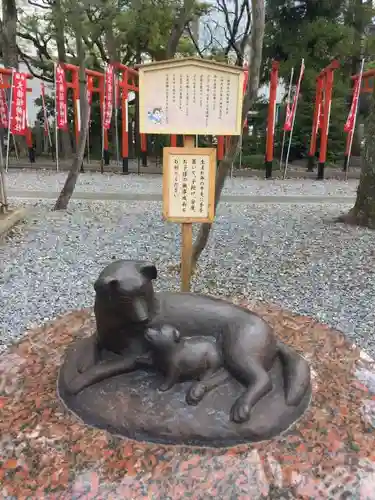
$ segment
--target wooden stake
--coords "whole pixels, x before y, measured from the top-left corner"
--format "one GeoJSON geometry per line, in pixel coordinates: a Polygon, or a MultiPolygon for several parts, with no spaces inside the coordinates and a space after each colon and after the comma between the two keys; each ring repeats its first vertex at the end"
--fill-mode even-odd
{"type": "Polygon", "coordinates": [[[182,223],[182,235],[181,258],[181,292],[189,292],[190,290],[191,269],[192,249],[192,223],[182,223]]]}
{"type": "MultiPolygon", "coordinates": [[[[192,243],[192,223],[183,223],[182,226],[181,258],[181,292],[189,292],[190,290],[191,271],[192,251],[193,244],[192,243]]],[[[184,147],[189,148],[194,147],[194,136],[184,136],[184,147]]]]}

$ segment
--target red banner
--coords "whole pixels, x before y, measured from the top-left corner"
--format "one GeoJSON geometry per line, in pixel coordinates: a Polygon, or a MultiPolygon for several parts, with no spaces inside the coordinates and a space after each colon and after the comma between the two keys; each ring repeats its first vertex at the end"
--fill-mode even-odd
{"type": "Polygon", "coordinates": [[[103,128],[108,130],[110,127],[112,117],[113,107],[113,91],[114,93],[113,84],[113,78],[114,74],[113,67],[110,63],[106,68],[105,77],[105,88],[104,105],[103,128]]]}
{"type": "Polygon", "coordinates": [[[283,129],[285,131],[291,131],[292,127],[292,118],[293,120],[292,110],[288,101],[287,103],[286,110],[286,114],[285,121],[283,129]]]}
{"type": "Polygon", "coordinates": [[[65,73],[64,69],[59,65],[56,66],[55,79],[56,105],[56,112],[57,128],[63,130],[68,130],[67,105],[67,89],[65,73]]]}
{"type": "Polygon", "coordinates": [[[303,77],[305,67],[304,62],[302,62],[300,72],[299,78],[297,84],[296,91],[293,100],[292,108],[290,110],[290,105],[288,102],[287,105],[286,116],[284,125],[283,129],[286,131],[291,131],[293,126],[293,123],[300,91],[301,82],[303,77]]]}
{"type": "Polygon", "coordinates": [[[93,77],[91,76],[89,76],[87,82],[87,94],[88,114],[88,123],[90,127],[91,115],[92,95],[93,81],[93,77]]]}
{"type": "Polygon", "coordinates": [[[87,82],[87,99],[89,107],[91,107],[92,101],[92,93],[93,81],[93,77],[91,76],[89,76],[87,82]]]}
{"type": "Polygon", "coordinates": [[[48,136],[48,118],[45,100],[45,86],[43,82],[41,82],[41,93],[42,103],[44,122],[44,135],[47,136],[48,136]]]}
{"type": "Polygon", "coordinates": [[[14,72],[13,75],[12,98],[11,107],[11,115],[10,132],[14,135],[25,135],[27,126],[26,121],[26,101],[27,83],[26,74],[18,72],[14,72]]]}
{"type": "MultiPolygon", "coordinates": [[[[8,128],[8,117],[9,113],[7,101],[7,97],[6,92],[4,88],[0,88],[0,128],[8,128]]],[[[0,73],[0,84],[4,83],[2,75],[0,73]]]]}
{"type": "Polygon", "coordinates": [[[359,78],[355,80],[355,85],[353,91],[353,96],[350,111],[348,117],[344,126],[344,131],[348,133],[353,131],[357,110],[358,102],[360,91],[360,83],[359,78]]]}

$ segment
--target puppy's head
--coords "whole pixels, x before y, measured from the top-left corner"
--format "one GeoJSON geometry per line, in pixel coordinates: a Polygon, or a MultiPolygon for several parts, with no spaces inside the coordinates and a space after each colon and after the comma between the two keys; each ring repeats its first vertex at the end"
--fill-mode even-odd
{"type": "Polygon", "coordinates": [[[146,339],[154,346],[159,347],[172,347],[175,343],[179,343],[181,338],[180,333],[176,328],[170,325],[163,325],[160,329],[148,328],[145,334],[146,339]]]}
{"type": "Polygon", "coordinates": [[[147,262],[126,260],[119,260],[108,265],[100,274],[94,285],[94,288],[99,299],[116,309],[119,315],[133,323],[143,323],[149,319],[154,307],[154,294],[152,282],[157,276],[157,271],[155,265],[147,262]]]}

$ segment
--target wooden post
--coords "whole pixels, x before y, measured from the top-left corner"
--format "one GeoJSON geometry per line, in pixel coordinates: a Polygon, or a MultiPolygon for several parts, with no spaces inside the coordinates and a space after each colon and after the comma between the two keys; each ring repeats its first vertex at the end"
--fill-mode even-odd
{"type": "Polygon", "coordinates": [[[128,104],[128,72],[126,69],[122,71],[122,91],[120,95],[121,97],[121,106],[122,114],[121,112],[122,126],[122,173],[126,176],[129,172],[129,127],[128,104]]]}
{"type": "Polygon", "coordinates": [[[321,129],[320,149],[319,154],[319,158],[317,180],[324,180],[324,172],[326,159],[328,139],[328,133],[330,117],[331,103],[332,96],[333,78],[333,71],[331,70],[327,72],[324,84],[324,94],[323,121],[321,129]]]}
{"type": "Polygon", "coordinates": [[[322,79],[322,97],[321,104],[323,112],[322,115],[322,121],[320,129],[320,145],[318,169],[317,176],[317,180],[324,180],[324,171],[326,159],[329,126],[331,106],[332,94],[334,75],[334,71],[340,67],[340,64],[338,60],[333,60],[317,77],[322,79]],[[322,101],[324,96],[324,102],[322,101]]]}
{"type": "Polygon", "coordinates": [[[312,130],[308,158],[308,171],[313,171],[314,169],[315,158],[316,150],[317,137],[319,128],[321,125],[320,120],[322,105],[323,79],[319,76],[316,83],[316,90],[314,110],[312,130]]]}
{"type": "Polygon", "coordinates": [[[215,182],[217,149],[212,147],[194,147],[195,137],[205,135],[224,136],[241,135],[243,123],[242,115],[244,76],[242,68],[194,58],[184,58],[138,66],[139,105],[136,106],[137,133],[156,135],[170,135],[170,147],[163,148],[163,216],[166,221],[181,224],[182,241],[180,275],[182,292],[189,292],[192,269],[192,227],[194,223],[204,224],[213,222],[215,213],[215,182]],[[183,147],[177,147],[177,137],[184,137],[183,147]],[[160,102],[160,90],[164,88],[163,98],[160,102]],[[202,92],[196,90],[203,84],[202,92]]]}
{"type": "Polygon", "coordinates": [[[273,157],[274,147],[274,136],[275,120],[276,102],[276,98],[278,81],[278,77],[279,61],[273,61],[272,66],[270,80],[270,92],[268,109],[266,142],[265,175],[266,179],[271,178],[272,176],[273,157]]]}
{"type": "MultiPolygon", "coordinates": [[[[192,223],[182,223],[182,232],[181,255],[181,292],[189,292],[190,290],[191,271],[192,249],[193,244],[192,241],[192,223]]],[[[189,148],[194,147],[194,136],[184,136],[184,147],[189,148]]]]}

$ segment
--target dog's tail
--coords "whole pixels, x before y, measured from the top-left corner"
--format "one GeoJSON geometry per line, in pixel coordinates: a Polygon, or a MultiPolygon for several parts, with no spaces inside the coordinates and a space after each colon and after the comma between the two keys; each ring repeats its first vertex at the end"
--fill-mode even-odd
{"type": "Polygon", "coordinates": [[[311,376],[308,362],[301,356],[282,342],[278,342],[277,346],[283,369],[286,404],[290,406],[297,406],[302,400],[311,384],[311,376]]]}

